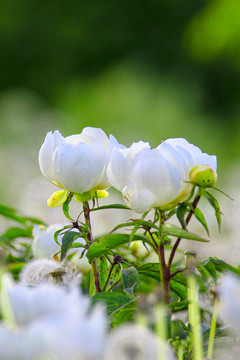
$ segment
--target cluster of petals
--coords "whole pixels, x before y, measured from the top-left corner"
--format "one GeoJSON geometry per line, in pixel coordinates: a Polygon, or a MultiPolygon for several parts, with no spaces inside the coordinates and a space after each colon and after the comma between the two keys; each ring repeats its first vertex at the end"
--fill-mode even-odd
{"type": "Polygon", "coordinates": [[[203,153],[201,149],[191,144],[185,138],[176,138],[165,140],[153,150],[148,143],[141,141],[134,143],[128,148],[118,143],[112,135],[108,138],[106,134],[100,129],[87,127],[80,134],[63,138],[58,131],[48,133],[39,153],[39,162],[41,171],[46,178],[56,185],[74,193],[83,193],[92,190],[101,190],[112,186],[122,192],[124,200],[128,206],[137,212],[142,213],[156,207],[167,209],[175,206],[189,196],[192,186],[189,182],[191,170],[198,165],[210,167],[215,174],[217,165],[216,156],[203,153]]]}
{"type": "Polygon", "coordinates": [[[116,147],[112,152],[110,162],[108,166],[107,173],[109,181],[112,185],[123,193],[123,197],[128,206],[137,212],[142,213],[154,207],[165,209],[171,208],[181,201],[185,200],[191,192],[192,186],[189,182],[189,174],[192,168],[197,165],[207,165],[216,172],[216,156],[204,153],[197,147],[189,143],[184,138],[177,138],[164,141],[155,149],[151,149],[148,143],[141,142],[132,144],[130,148],[121,149],[116,147]]]}
{"type": "Polygon", "coordinates": [[[80,134],[69,136],[65,138],[61,135],[59,131],[48,132],[39,152],[39,164],[41,171],[46,178],[52,183],[63,189],[68,190],[72,192],[81,194],[93,189],[98,190],[106,189],[110,186],[106,174],[106,169],[113,147],[120,146],[117,141],[112,135],[108,138],[104,131],[98,128],[86,127],[80,134]]]}

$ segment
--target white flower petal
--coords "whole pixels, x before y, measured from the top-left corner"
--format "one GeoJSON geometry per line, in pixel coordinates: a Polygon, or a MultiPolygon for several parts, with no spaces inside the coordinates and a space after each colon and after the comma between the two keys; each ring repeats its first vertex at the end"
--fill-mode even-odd
{"type": "Polygon", "coordinates": [[[112,152],[111,159],[107,168],[107,176],[110,183],[113,186],[120,191],[122,191],[127,182],[128,172],[129,174],[130,167],[126,159],[123,154],[122,150],[118,148],[114,148],[112,152]]]}
{"type": "Polygon", "coordinates": [[[58,130],[53,132],[48,132],[42,145],[39,152],[39,163],[40,169],[43,175],[50,181],[54,183],[56,181],[55,174],[53,168],[53,159],[56,148],[64,142],[64,138],[63,137],[58,130]]]}
{"type": "Polygon", "coordinates": [[[151,209],[154,204],[156,200],[155,195],[154,197],[153,193],[146,189],[147,190],[141,190],[137,192],[133,192],[131,195],[131,190],[129,190],[127,186],[123,189],[123,197],[126,203],[130,208],[139,213],[143,213],[151,209]]]}
{"type": "Polygon", "coordinates": [[[53,166],[56,178],[67,190],[78,193],[82,193],[90,190],[96,187],[103,177],[106,163],[106,152],[103,144],[101,143],[96,142],[89,144],[85,144],[81,143],[77,145],[66,144],[59,146],[55,153],[53,161],[53,166]]]}

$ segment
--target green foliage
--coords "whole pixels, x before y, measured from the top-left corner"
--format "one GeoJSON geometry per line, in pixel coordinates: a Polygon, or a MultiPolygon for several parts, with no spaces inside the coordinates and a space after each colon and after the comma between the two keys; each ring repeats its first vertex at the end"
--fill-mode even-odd
{"type": "Polygon", "coordinates": [[[81,234],[79,234],[74,231],[69,231],[65,233],[62,239],[61,252],[61,262],[66,256],[68,251],[71,249],[74,242],[77,238],[81,237],[81,234]]]}
{"type": "Polygon", "coordinates": [[[73,220],[69,213],[69,205],[72,199],[73,195],[71,192],[68,196],[67,200],[64,203],[62,207],[64,215],[66,216],[66,218],[72,221],[73,221],[73,220]]]}
{"type": "MultiPolygon", "coordinates": [[[[88,258],[90,263],[92,262],[95,257],[98,257],[104,254],[106,254],[113,249],[115,249],[124,244],[130,243],[129,242],[129,237],[131,236],[124,234],[110,234],[95,241],[89,248],[87,255],[88,258]]],[[[142,235],[135,235],[133,239],[134,240],[140,240],[144,242],[146,242],[147,238],[142,235]]]]}
{"type": "Polygon", "coordinates": [[[107,311],[109,315],[110,315],[119,310],[125,308],[128,304],[133,304],[134,300],[130,299],[129,296],[123,294],[112,292],[109,292],[105,293],[100,293],[93,296],[92,299],[93,305],[97,302],[103,302],[106,306],[107,311]]]}
{"type": "Polygon", "coordinates": [[[203,196],[208,200],[210,204],[213,208],[215,212],[216,219],[218,224],[219,230],[220,232],[221,226],[221,213],[219,204],[217,200],[213,195],[206,191],[203,191],[203,196]]]}
{"type": "Polygon", "coordinates": [[[196,208],[194,211],[194,215],[196,219],[200,222],[206,231],[209,237],[209,230],[204,216],[202,212],[199,208],[196,208]]]}
{"type": "Polygon", "coordinates": [[[32,217],[28,217],[20,215],[16,209],[0,204],[0,215],[13,220],[24,225],[36,224],[40,225],[44,223],[40,220],[32,217]]]}
{"type": "Polygon", "coordinates": [[[162,227],[162,231],[164,235],[171,235],[176,237],[183,238],[189,240],[193,240],[203,242],[208,242],[209,240],[204,239],[195,234],[191,233],[186,230],[180,228],[175,225],[169,224],[164,224],[162,227]]]}

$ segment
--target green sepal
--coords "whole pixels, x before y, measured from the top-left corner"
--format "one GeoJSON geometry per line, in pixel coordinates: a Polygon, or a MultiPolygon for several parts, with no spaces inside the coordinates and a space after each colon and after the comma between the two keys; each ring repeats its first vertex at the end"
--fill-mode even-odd
{"type": "Polygon", "coordinates": [[[73,197],[76,202],[83,202],[91,200],[94,196],[95,194],[95,190],[90,190],[81,194],[79,193],[75,193],[74,192],[73,197]]]}
{"type": "Polygon", "coordinates": [[[213,208],[215,212],[216,219],[218,224],[219,232],[221,229],[221,214],[220,207],[218,202],[214,196],[208,192],[207,191],[203,191],[202,194],[209,202],[210,204],[213,208]]]}
{"type": "Polygon", "coordinates": [[[108,197],[109,193],[107,191],[103,190],[96,190],[95,195],[97,199],[102,199],[108,197]]]}
{"type": "Polygon", "coordinates": [[[57,207],[65,203],[68,197],[69,191],[67,190],[59,190],[55,192],[54,192],[47,201],[47,205],[50,207],[57,207]]]}

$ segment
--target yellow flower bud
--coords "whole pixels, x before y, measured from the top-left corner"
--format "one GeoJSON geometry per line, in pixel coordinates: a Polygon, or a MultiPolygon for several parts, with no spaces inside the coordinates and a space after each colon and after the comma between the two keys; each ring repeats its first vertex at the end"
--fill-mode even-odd
{"type": "Polygon", "coordinates": [[[103,190],[96,190],[96,197],[99,199],[106,198],[109,194],[107,191],[103,190]]]}
{"type": "Polygon", "coordinates": [[[190,180],[192,182],[197,185],[201,187],[210,187],[215,185],[217,179],[217,175],[215,171],[210,167],[206,165],[196,165],[196,166],[192,168],[189,174],[190,180]]]}
{"type": "Polygon", "coordinates": [[[67,200],[69,192],[68,190],[61,190],[54,192],[47,201],[48,206],[51,207],[57,207],[61,205],[67,200]]]}

